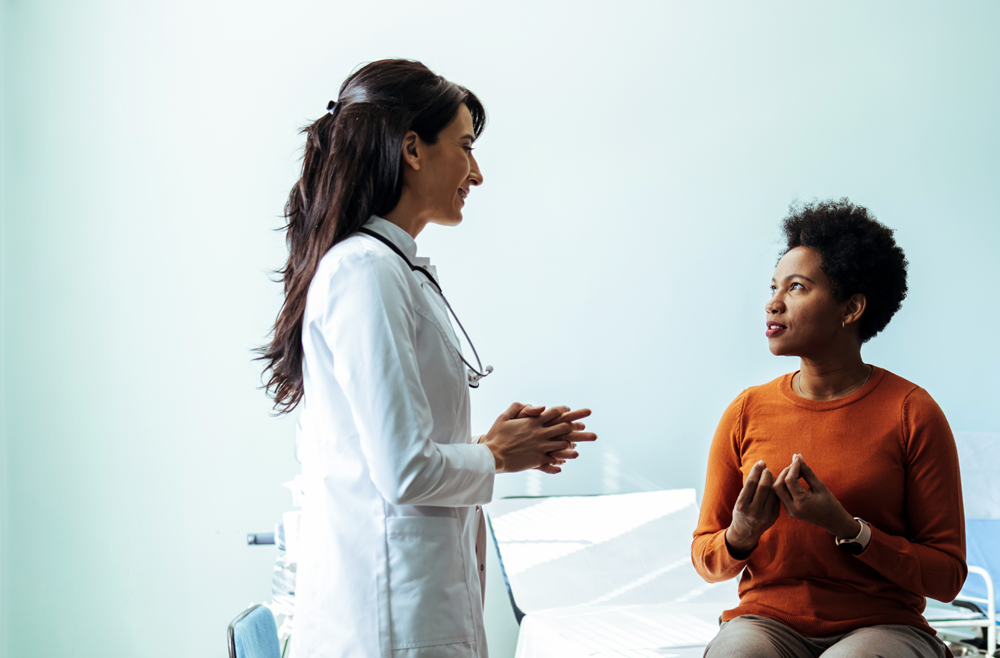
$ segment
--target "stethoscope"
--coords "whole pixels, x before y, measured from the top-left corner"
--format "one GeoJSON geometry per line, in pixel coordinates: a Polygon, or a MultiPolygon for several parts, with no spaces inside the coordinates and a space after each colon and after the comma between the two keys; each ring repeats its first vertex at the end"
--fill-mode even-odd
{"type": "Polygon", "coordinates": [[[477,361],[478,369],[472,366],[459,351],[459,355],[462,361],[467,367],[468,385],[472,388],[478,388],[480,380],[490,374],[493,370],[492,365],[487,365],[484,370],[477,352],[467,332],[450,305],[439,284],[431,274],[425,268],[414,265],[404,253],[393,243],[383,236],[362,226],[358,231],[378,240],[387,246],[406,262],[411,271],[422,273],[438,292],[451,315],[462,331],[477,361]]]}

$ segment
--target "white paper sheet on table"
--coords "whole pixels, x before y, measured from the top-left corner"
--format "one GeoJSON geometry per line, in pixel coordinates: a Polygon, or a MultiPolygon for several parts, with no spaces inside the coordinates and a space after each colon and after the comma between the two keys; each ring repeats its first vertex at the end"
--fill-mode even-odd
{"type": "Polygon", "coordinates": [[[599,496],[503,499],[486,507],[513,603],[524,614],[518,646],[517,658],[532,658],[551,655],[628,658],[701,655],[702,647],[716,634],[720,612],[737,604],[736,582],[706,584],[694,570],[690,558],[690,546],[698,512],[693,489],[599,496]]]}

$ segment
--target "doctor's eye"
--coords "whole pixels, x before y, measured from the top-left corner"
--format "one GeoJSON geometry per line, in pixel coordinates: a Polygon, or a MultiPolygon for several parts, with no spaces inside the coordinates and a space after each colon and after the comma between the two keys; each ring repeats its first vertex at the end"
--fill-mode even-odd
{"type": "Polygon", "coordinates": [[[773,285],[769,286],[770,295],[772,296],[776,293],[777,289],[777,287],[773,285]]]}

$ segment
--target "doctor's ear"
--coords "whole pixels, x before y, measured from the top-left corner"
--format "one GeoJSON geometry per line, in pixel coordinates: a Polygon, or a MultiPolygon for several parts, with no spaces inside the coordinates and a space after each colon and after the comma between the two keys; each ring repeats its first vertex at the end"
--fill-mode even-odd
{"type": "Polygon", "coordinates": [[[402,151],[402,158],[404,165],[407,165],[414,170],[420,170],[420,139],[416,132],[412,131],[408,131],[403,138],[402,151]]]}

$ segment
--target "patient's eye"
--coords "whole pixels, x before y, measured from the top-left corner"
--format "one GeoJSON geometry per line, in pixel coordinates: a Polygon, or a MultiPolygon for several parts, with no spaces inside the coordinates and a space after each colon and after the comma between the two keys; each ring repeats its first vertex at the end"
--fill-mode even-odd
{"type": "Polygon", "coordinates": [[[769,288],[771,296],[773,296],[777,290],[777,288],[776,286],[772,284],[769,288]]]}

